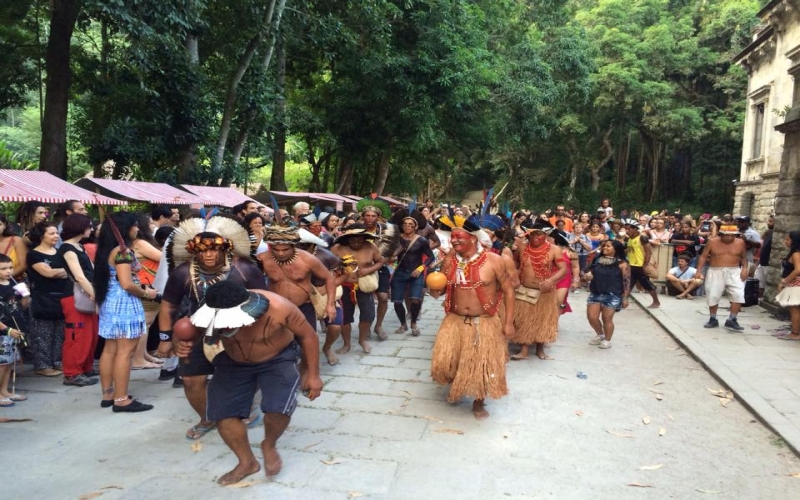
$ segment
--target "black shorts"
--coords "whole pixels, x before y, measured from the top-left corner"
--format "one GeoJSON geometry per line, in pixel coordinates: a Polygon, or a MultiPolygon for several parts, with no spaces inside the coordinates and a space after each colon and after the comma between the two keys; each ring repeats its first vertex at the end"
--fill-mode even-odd
{"type": "Polygon", "coordinates": [[[298,307],[308,322],[316,332],[317,324],[316,312],[312,303],[310,301],[299,306],[298,307]]]}
{"type": "Polygon", "coordinates": [[[390,289],[391,275],[391,269],[387,266],[382,266],[378,271],[379,282],[378,287],[375,293],[389,293],[390,289]]]}
{"type": "Polygon", "coordinates": [[[227,418],[247,418],[250,414],[255,392],[258,388],[262,394],[261,409],[266,414],[280,414],[291,416],[296,407],[298,391],[300,387],[300,377],[298,366],[300,346],[293,340],[284,350],[270,360],[259,363],[239,363],[231,359],[226,352],[219,353],[214,359],[215,373],[207,388],[206,420],[215,421],[227,418]]]}
{"type": "MultiPolygon", "coordinates": [[[[366,323],[372,323],[376,315],[375,299],[373,293],[365,293],[360,291],[356,291],[356,299],[359,310],[359,322],[366,323]]],[[[342,301],[343,319],[342,324],[347,325],[352,324],[354,321],[356,303],[353,302],[352,291],[352,287],[344,286],[342,301]]]]}
{"type": "Polygon", "coordinates": [[[642,267],[630,266],[631,280],[633,286],[638,283],[647,291],[653,291],[656,289],[655,287],[645,273],[642,267]]]}
{"type": "Polygon", "coordinates": [[[214,367],[211,362],[207,359],[204,353],[203,346],[204,338],[202,336],[194,342],[188,356],[180,361],[178,368],[179,375],[183,377],[212,375],[215,371],[214,367]]]}

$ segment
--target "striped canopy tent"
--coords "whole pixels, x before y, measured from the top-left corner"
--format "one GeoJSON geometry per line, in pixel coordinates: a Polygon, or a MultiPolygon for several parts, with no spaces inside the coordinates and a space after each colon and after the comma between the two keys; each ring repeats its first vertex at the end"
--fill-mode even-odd
{"type": "Polygon", "coordinates": [[[177,205],[205,205],[205,199],[164,183],[141,182],[137,181],[90,178],[82,178],[76,182],[77,185],[86,189],[99,192],[104,195],[133,202],[145,202],[154,204],[177,205]]]}
{"type": "Polygon", "coordinates": [[[272,206],[271,194],[280,205],[288,206],[300,201],[306,202],[313,205],[318,203],[323,206],[335,206],[336,210],[344,211],[347,204],[354,208],[356,201],[334,193],[318,193],[296,192],[270,191],[261,191],[252,197],[258,202],[264,204],[268,207],[272,206]]]}
{"type": "Polygon", "coordinates": [[[250,197],[231,187],[201,186],[182,184],[180,187],[192,194],[203,199],[206,206],[217,206],[231,208],[241,203],[251,201],[258,203],[257,201],[250,197]]]}
{"type": "Polygon", "coordinates": [[[86,204],[103,205],[127,205],[126,201],[108,197],[69,183],[47,172],[41,171],[15,170],[0,170],[0,201],[13,202],[37,201],[49,204],[62,203],[72,200],[76,200],[86,204]]]}

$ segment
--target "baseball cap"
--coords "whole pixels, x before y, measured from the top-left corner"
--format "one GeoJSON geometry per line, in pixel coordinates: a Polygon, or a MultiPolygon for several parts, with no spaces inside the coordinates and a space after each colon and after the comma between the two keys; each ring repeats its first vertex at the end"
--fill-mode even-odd
{"type": "Polygon", "coordinates": [[[734,219],[739,222],[743,222],[750,223],[751,221],[750,217],[748,216],[738,216],[734,219]]]}

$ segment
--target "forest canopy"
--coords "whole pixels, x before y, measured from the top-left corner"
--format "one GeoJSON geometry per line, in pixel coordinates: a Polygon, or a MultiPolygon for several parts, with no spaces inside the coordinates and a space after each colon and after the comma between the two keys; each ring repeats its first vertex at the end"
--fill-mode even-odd
{"type": "Polygon", "coordinates": [[[700,204],[711,211],[729,209],[740,164],[747,74],[730,60],[748,43],[760,4],[754,0],[264,0],[51,0],[16,0],[0,6],[0,168],[40,168],[70,180],[112,165],[113,176],[157,181],[223,185],[260,183],[269,189],[351,193],[393,193],[452,200],[469,190],[508,185],[502,195],[516,206],[563,202],[576,206],[593,206],[603,197],[612,197],[619,204],[700,204]]]}

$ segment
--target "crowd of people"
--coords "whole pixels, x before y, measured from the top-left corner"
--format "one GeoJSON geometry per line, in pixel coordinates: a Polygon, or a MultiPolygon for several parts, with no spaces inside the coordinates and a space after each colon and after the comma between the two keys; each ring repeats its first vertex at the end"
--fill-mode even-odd
{"type": "MultiPolygon", "coordinates": [[[[321,393],[319,350],[331,367],[351,351],[352,325],[357,321],[358,346],[369,355],[373,336],[380,342],[390,337],[383,327],[390,301],[400,325],[392,335],[421,335],[419,320],[425,296],[444,297],[445,317],[439,328],[432,353],[431,374],[434,382],[450,385],[449,401],[472,397],[474,418],[488,418],[485,400],[507,395],[506,363],[530,358],[550,359],[544,348],[558,340],[560,315],[570,312],[570,292],[588,287],[587,320],[596,334],[587,343],[605,350],[612,347],[615,313],[626,307],[633,289],[650,295],[652,309],[660,306],[665,294],[687,301],[704,294],[710,311],[705,328],[718,327],[717,310],[724,293],[732,304],[724,327],[740,332],[737,315],[745,300],[745,282],[752,276],[756,294],[764,289],[772,242],[772,220],[763,235],[752,229],[748,217],[702,215],[697,218],[677,212],[615,212],[607,199],[592,213],[567,210],[560,204],[553,211],[500,213],[488,199],[478,209],[427,202],[394,210],[378,197],[363,198],[350,213],[297,202],[290,211],[247,201],[227,213],[182,211],[175,207],[155,206],[146,215],[121,211],[107,214],[102,223],[92,220],[84,204],[73,200],[60,206],[52,219],[47,205],[31,202],[21,205],[13,224],[0,213],[0,408],[26,400],[13,389],[13,377],[22,353],[39,376],[61,377],[64,385],[82,387],[101,384],[101,406],[118,413],[148,411],[154,407],[133,397],[129,388],[131,370],[158,370],[158,378],[182,389],[199,420],[185,434],[193,441],[217,429],[240,462],[218,482],[229,485],[261,469],[248,443],[246,426],[264,418],[265,437],[261,444],[266,474],[276,475],[283,465],[275,447],[296,406],[298,390],[313,400],[321,393]],[[656,259],[673,259],[663,279],[662,294],[651,280],[659,274],[656,259]],[[261,390],[261,405],[254,405],[254,391],[261,390]],[[440,272],[441,282],[425,280],[440,272]]],[[[800,231],[786,237],[779,302],[791,312],[792,330],[783,340],[800,340],[800,231]]]]}

